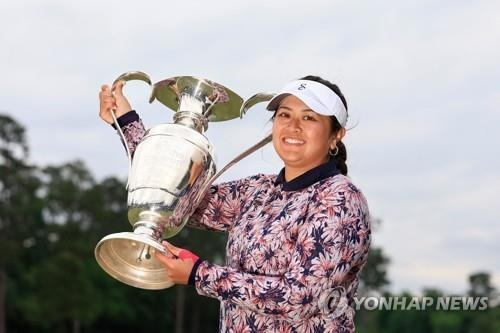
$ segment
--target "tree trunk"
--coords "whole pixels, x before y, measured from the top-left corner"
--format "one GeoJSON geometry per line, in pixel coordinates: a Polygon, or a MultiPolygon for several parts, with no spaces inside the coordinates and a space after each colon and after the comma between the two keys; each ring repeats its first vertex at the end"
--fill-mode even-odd
{"type": "Polygon", "coordinates": [[[192,327],[191,332],[193,333],[197,333],[201,332],[200,329],[200,309],[199,302],[197,302],[195,301],[193,305],[192,314],[192,319],[190,320],[192,323],[192,327]]]}
{"type": "Polygon", "coordinates": [[[184,323],[184,315],[185,307],[186,295],[186,291],[185,286],[178,285],[177,287],[176,285],[176,310],[175,319],[176,317],[175,324],[175,333],[183,333],[184,323]]]}
{"type": "Polygon", "coordinates": [[[6,286],[5,288],[6,280],[6,275],[5,271],[3,267],[1,267],[0,270],[0,333],[5,333],[6,331],[6,327],[5,314],[6,310],[5,305],[5,298],[6,286]]]}
{"type": "Polygon", "coordinates": [[[80,333],[80,321],[77,319],[73,319],[72,324],[72,333],[80,333]]]}

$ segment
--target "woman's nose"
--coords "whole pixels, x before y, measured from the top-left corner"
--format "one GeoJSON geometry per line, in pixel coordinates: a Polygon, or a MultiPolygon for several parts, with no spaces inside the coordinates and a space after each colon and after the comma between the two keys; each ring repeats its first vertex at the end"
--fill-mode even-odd
{"type": "Polygon", "coordinates": [[[289,126],[292,130],[299,131],[301,130],[301,123],[299,118],[291,118],[289,124],[289,126]]]}

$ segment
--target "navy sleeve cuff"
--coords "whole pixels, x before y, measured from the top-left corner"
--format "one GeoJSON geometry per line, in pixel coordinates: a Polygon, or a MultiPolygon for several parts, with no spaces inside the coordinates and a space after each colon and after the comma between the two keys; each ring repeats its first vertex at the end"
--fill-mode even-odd
{"type": "Polygon", "coordinates": [[[196,262],[195,262],[193,267],[190,273],[190,275],[188,281],[188,285],[194,286],[195,284],[195,279],[197,270],[199,266],[203,261],[202,259],[198,258],[196,262]]]}
{"type": "MultiPolygon", "coordinates": [[[[135,110],[132,110],[128,112],[117,118],[117,121],[120,127],[121,128],[135,121],[137,121],[139,120],[139,116],[135,110]]],[[[114,123],[112,123],[111,125],[115,130],[116,128],[116,127],[114,123]]]]}

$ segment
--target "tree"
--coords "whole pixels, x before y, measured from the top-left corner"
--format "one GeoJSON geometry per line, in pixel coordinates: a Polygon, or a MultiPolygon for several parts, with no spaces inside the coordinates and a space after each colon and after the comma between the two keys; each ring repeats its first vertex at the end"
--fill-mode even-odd
{"type": "MultiPolygon", "coordinates": [[[[25,248],[29,248],[44,236],[38,232],[43,221],[41,210],[42,204],[36,194],[41,184],[36,176],[37,169],[26,162],[28,155],[28,148],[25,135],[25,128],[8,115],[0,115],[0,333],[4,333],[6,329],[6,298],[10,297],[6,288],[10,281],[15,281],[16,274],[22,270],[14,267],[24,265],[26,261],[21,260],[25,248]]],[[[7,304],[15,304],[14,299],[7,304]]]]}
{"type": "Polygon", "coordinates": [[[490,279],[490,274],[486,272],[477,272],[469,276],[469,280],[470,288],[468,294],[473,297],[486,297],[491,298],[495,289],[491,284],[490,279]]]}
{"type": "MultiPolygon", "coordinates": [[[[386,288],[390,283],[387,276],[387,268],[390,262],[390,260],[383,252],[382,248],[371,246],[368,256],[367,262],[363,268],[360,275],[358,291],[358,298],[374,293],[381,294],[386,294],[386,288]]],[[[360,309],[356,314],[355,319],[355,324],[359,331],[379,332],[380,320],[383,319],[378,311],[368,311],[364,309],[360,309]]],[[[372,219],[372,230],[374,231],[378,229],[382,222],[380,219],[372,219]]]]}
{"type": "Polygon", "coordinates": [[[367,262],[361,272],[360,279],[360,286],[359,295],[365,295],[374,291],[382,293],[387,286],[389,285],[389,281],[387,277],[387,267],[390,262],[389,258],[384,254],[382,248],[378,247],[372,247],[369,252],[367,262]]]}
{"type": "MultiPolygon", "coordinates": [[[[369,252],[367,262],[361,271],[358,295],[366,295],[374,292],[381,293],[385,292],[385,289],[390,283],[387,276],[387,268],[391,260],[383,253],[383,249],[380,247],[376,247],[372,245],[369,252]]],[[[381,227],[382,221],[381,219],[373,218],[371,221],[372,234],[381,227]]]]}
{"type": "Polygon", "coordinates": [[[489,272],[480,271],[469,275],[468,279],[469,281],[469,288],[468,295],[472,297],[487,297],[490,306],[484,311],[475,311],[467,312],[465,316],[465,320],[467,323],[467,332],[473,333],[478,332],[498,332],[500,329],[500,306],[491,307],[494,302],[496,288],[491,284],[489,272]]]}
{"type": "Polygon", "coordinates": [[[85,266],[81,259],[72,252],[59,252],[47,258],[36,266],[32,267],[31,275],[32,291],[24,301],[37,306],[31,311],[27,311],[28,319],[36,326],[54,327],[54,323],[68,331],[70,326],[73,333],[78,333],[82,324],[89,324],[96,318],[98,313],[95,309],[101,302],[100,294],[90,280],[85,271],[85,266]]]}

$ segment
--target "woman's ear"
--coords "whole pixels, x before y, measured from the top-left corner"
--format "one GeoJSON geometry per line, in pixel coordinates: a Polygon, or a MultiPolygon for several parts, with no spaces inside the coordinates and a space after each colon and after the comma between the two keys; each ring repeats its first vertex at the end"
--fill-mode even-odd
{"type": "Polygon", "coordinates": [[[345,127],[344,129],[343,127],[339,129],[336,134],[332,136],[332,140],[330,144],[330,149],[332,150],[336,148],[337,144],[337,142],[341,141],[343,137],[344,137],[346,132],[345,127]]]}
{"type": "Polygon", "coordinates": [[[346,131],[344,127],[342,127],[337,131],[336,136],[336,141],[341,141],[345,135],[346,133],[346,131]]]}

